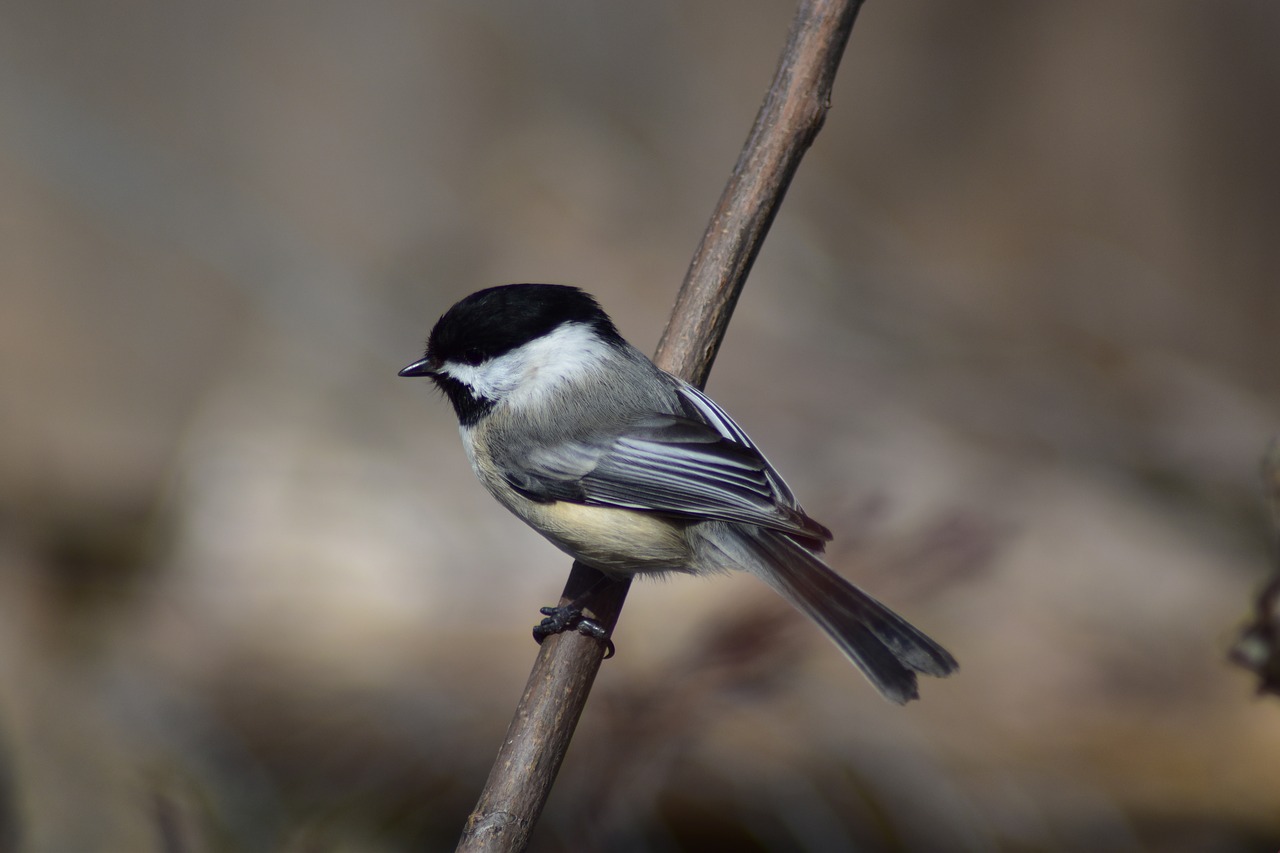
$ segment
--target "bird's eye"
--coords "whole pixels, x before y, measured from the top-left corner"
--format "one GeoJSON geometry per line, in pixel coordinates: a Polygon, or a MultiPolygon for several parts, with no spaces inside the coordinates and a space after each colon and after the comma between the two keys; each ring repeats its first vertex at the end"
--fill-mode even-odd
{"type": "Polygon", "coordinates": [[[461,360],[468,365],[479,365],[484,359],[484,354],[477,348],[471,347],[464,350],[461,355],[461,360]]]}

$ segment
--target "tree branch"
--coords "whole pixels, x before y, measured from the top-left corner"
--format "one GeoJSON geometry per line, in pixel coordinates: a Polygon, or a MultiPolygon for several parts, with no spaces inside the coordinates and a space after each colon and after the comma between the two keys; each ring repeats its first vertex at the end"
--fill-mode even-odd
{"type": "MultiPolygon", "coordinates": [[[[822,127],[830,102],[831,87],[862,0],[801,0],[781,60],[746,143],[690,265],[654,358],[658,366],[703,387],[745,280],[802,157],[822,127]]],[[[574,631],[551,636],[543,643],[488,780],[457,849],[461,851],[523,851],[545,803],[602,660],[604,644],[574,631]]],[[[560,603],[575,603],[612,634],[630,583],[612,580],[575,561],[560,603]]]]}

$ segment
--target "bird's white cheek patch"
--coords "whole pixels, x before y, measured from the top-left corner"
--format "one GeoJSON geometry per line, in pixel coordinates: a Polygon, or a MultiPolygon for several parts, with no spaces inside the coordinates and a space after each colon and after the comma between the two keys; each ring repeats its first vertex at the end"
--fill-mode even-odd
{"type": "Polygon", "coordinates": [[[521,367],[513,357],[518,351],[514,351],[503,356],[475,365],[462,364],[451,362],[446,363],[441,370],[448,375],[467,386],[477,396],[493,400],[501,400],[507,397],[520,381],[521,367]]]}
{"type": "Polygon", "coordinates": [[[518,403],[540,399],[563,383],[580,379],[599,369],[609,354],[609,345],[600,339],[590,327],[580,324],[566,324],[539,338],[500,356],[476,365],[447,362],[440,370],[468,387],[477,395],[491,400],[518,403]]]}
{"type": "Polygon", "coordinates": [[[521,356],[522,375],[519,384],[513,390],[511,402],[531,402],[551,393],[561,384],[581,380],[600,371],[610,354],[610,345],[599,338],[591,327],[580,324],[567,324],[509,354],[521,356]]]}

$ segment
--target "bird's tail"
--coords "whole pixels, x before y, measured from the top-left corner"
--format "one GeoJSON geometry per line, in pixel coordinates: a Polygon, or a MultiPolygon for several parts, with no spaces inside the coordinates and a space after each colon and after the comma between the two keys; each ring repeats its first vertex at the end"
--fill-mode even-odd
{"type": "Polygon", "coordinates": [[[760,529],[748,533],[739,527],[738,541],[753,559],[743,561],[742,567],[752,571],[798,609],[816,622],[886,698],[900,705],[918,697],[916,672],[943,678],[957,670],[959,665],[951,654],[897,614],[834,572],[807,549],[784,535],[760,529]]]}

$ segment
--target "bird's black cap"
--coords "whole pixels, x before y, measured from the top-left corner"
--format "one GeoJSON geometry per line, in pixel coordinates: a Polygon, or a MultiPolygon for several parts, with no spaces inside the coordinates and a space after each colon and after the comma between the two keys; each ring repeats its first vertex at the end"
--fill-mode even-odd
{"type": "Polygon", "coordinates": [[[502,355],[547,333],[564,323],[579,323],[592,326],[606,340],[621,341],[614,324],[592,296],[575,287],[550,284],[511,284],[481,290],[459,301],[442,316],[430,333],[424,360],[411,365],[406,371],[416,368],[426,373],[424,362],[452,361],[473,364],[502,355]]]}

